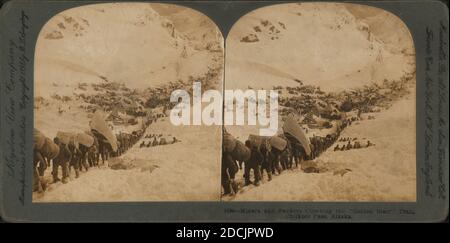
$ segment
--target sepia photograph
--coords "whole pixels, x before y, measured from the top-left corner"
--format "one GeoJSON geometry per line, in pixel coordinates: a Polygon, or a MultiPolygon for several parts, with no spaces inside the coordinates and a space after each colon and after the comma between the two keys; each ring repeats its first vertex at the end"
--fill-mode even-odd
{"type": "Polygon", "coordinates": [[[87,5],[66,10],[52,17],[40,31],[35,52],[34,83],[34,161],[33,202],[183,201],[220,201],[221,126],[174,126],[169,119],[170,111],[175,104],[170,101],[171,93],[177,89],[192,93],[193,82],[199,82],[203,89],[222,90],[224,69],[224,41],[220,30],[206,15],[189,8],[168,4],[144,3],[109,3],[87,5]]]}
{"type": "MultiPolygon", "coordinates": [[[[296,201],[303,202],[316,201],[339,202],[416,202],[416,83],[415,50],[412,37],[406,25],[395,15],[382,9],[363,5],[340,3],[291,3],[274,5],[257,9],[246,14],[235,23],[226,38],[225,90],[274,90],[278,92],[278,125],[276,133],[270,136],[259,134],[260,125],[224,125],[222,156],[222,201],[296,201]]],[[[242,108],[247,116],[252,116],[255,111],[249,104],[261,102],[259,95],[257,100],[249,100],[242,108]]]]}
{"type": "Polygon", "coordinates": [[[0,56],[0,114],[0,179],[0,221],[50,223],[79,222],[150,222],[163,224],[148,232],[170,239],[281,239],[297,231],[274,223],[359,223],[448,222],[448,6],[440,1],[413,0],[409,1],[307,2],[275,1],[116,1],[106,2],[71,0],[60,1],[43,0],[39,1],[8,1],[0,4],[0,52],[6,54],[0,56]]]}
{"type": "Polygon", "coordinates": [[[335,201],[416,202],[416,120],[415,49],[409,29],[396,15],[381,9],[363,5],[340,3],[301,3],[279,4],[253,10],[236,21],[224,40],[217,24],[205,15],[190,8],[168,4],[144,3],[110,3],[88,5],[66,10],[52,17],[40,31],[35,53],[34,106],[34,145],[33,202],[188,201],[335,201]]]}

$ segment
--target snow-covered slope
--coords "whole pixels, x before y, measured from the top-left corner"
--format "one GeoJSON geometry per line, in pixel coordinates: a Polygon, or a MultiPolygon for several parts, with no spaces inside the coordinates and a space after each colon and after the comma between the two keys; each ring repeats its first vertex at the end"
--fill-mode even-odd
{"type": "MultiPolygon", "coordinates": [[[[52,137],[59,130],[86,130],[89,118],[86,106],[102,104],[102,97],[106,102],[114,96],[129,95],[134,88],[141,96],[143,103],[149,98],[144,91],[148,88],[169,86],[171,82],[182,81],[187,83],[192,78],[204,77],[214,69],[220,73],[211,80],[202,80],[221,86],[223,69],[223,40],[219,34],[207,40],[216,43],[219,51],[195,48],[195,44],[204,40],[192,41],[193,33],[183,33],[177,29],[186,30],[181,21],[173,22],[153,9],[153,6],[166,15],[168,14],[160,9],[166,5],[142,3],[116,3],[112,4],[96,4],[70,9],[55,15],[42,29],[36,46],[35,77],[34,93],[36,98],[44,100],[42,104],[35,104],[35,127],[52,137]],[[87,104],[79,95],[96,96],[96,104],[87,104]],[[124,92],[121,85],[116,89],[103,89],[95,86],[122,84],[128,91],[124,92]],[[67,100],[55,99],[56,95],[67,100]]],[[[180,16],[189,16],[192,20],[203,23],[204,28],[199,28],[209,33],[217,33],[217,27],[204,15],[191,9],[170,5],[170,10],[180,16]]]]}
{"type": "Polygon", "coordinates": [[[193,9],[178,7],[174,7],[177,5],[165,4],[155,4],[152,4],[152,8],[162,16],[168,19],[176,26],[177,30],[185,36],[194,47],[197,50],[201,50],[206,49],[220,52],[223,51],[223,38],[221,33],[214,22],[210,21],[209,18],[202,14],[194,15],[192,13],[193,9]]]}
{"type": "Polygon", "coordinates": [[[350,4],[320,3],[303,3],[299,4],[282,4],[258,9],[242,17],[233,27],[226,41],[226,88],[270,88],[275,85],[298,86],[294,79],[302,80],[306,84],[319,85],[324,91],[332,91],[359,86],[373,82],[379,82],[385,79],[397,79],[407,73],[411,73],[415,71],[414,50],[410,34],[400,19],[383,10],[370,7],[360,7],[350,4]],[[363,15],[367,9],[373,13],[368,17],[363,15]]]}
{"type": "MultiPolygon", "coordinates": [[[[36,47],[35,76],[34,92],[35,96],[34,126],[48,137],[53,138],[58,131],[81,132],[88,131],[90,118],[94,109],[105,110],[105,115],[115,112],[128,120],[135,119],[138,124],[130,125],[126,122],[115,124],[108,120],[116,135],[120,131],[130,133],[142,128],[142,116],[133,117],[136,111],[148,111],[147,115],[154,115],[146,105],[151,90],[167,99],[174,88],[173,83],[189,84],[193,78],[207,83],[208,87],[221,86],[223,75],[223,41],[216,28],[205,15],[183,7],[171,8],[183,16],[188,16],[207,27],[201,29],[211,35],[204,39],[200,33],[190,31],[182,26],[182,21],[174,21],[153,9],[154,4],[144,3],[114,3],[110,4],[95,4],[67,10],[53,17],[42,30],[36,47]],[[216,45],[207,45],[210,41],[216,45]]],[[[37,202],[108,201],[144,201],[148,200],[167,201],[220,200],[220,148],[221,136],[219,127],[191,126],[177,127],[171,124],[168,118],[163,118],[147,128],[147,132],[175,136],[182,141],[176,144],[147,148],[139,148],[140,141],[119,158],[110,158],[109,164],[120,163],[133,164],[133,169],[115,170],[108,167],[93,168],[76,179],[72,178],[68,184],[51,184],[44,195],[34,194],[32,199],[37,202]]],[[[166,104],[161,100],[154,109],[162,109],[166,104]]],[[[50,169],[46,169],[46,177],[51,180],[50,169]]]]}
{"type": "MultiPolygon", "coordinates": [[[[196,50],[193,45],[184,34],[179,32],[173,23],[153,10],[152,5],[143,3],[118,3],[114,4],[95,4],[67,10],[55,16],[45,25],[40,34],[36,48],[36,53],[35,96],[41,96],[45,97],[54,92],[61,92],[61,86],[66,85],[69,90],[81,82],[92,83],[108,80],[127,84],[128,88],[145,88],[183,79],[200,74],[206,73],[216,54],[212,54],[206,50],[196,50]]],[[[189,14],[203,20],[208,21],[206,17],[190,9],[189,14]]],[[[222,59],[217,65],[223,65],[222,59]]]]}
{"type": "MultiPolygon", "coordinates": [[[[66,184],[61,183],[51,184],[48,190],[44,195],[34,195],[34,202],[81,202],[104,201],[218,201],[220,197],[220,179],[221,131],[220,127],[214,126],[173,126],[167,117],[149,126],[145,134],[163,133],[161,134],[176,136],[181,142],[175,144],[144,148],[140,148],[141,141],[119,158],[111,159],[110,164],[120,161],[127,165],[131,165],[135,168],[123,170],[114,170],[107,167],[97,168],[92,168],[86,173],[82,173],[79,178],[75,179],[73,170],[70,182],[66,184]]],[[[50,179],[50,171],[46,170],[47,175],[50,179]]]]}
{"type": "MultiPolygon", "coordinates": [[[[416,163],[415,110],[415,90],[410,96],[397,102],[389,109],[380,113],[371,114],[377,117],[373,120],[364,120],[345,129],[340,137],[347,137],[370,140],[376,146],[365,148],[334,152],[332,147],[314,161],[323,173],[305,173],[300,170],[286,171],[269,182],[265,181],[259,187],[249,186],[243,193],[239,193],[233,199],[237,201],[378,201],[416,201],[416,163]]],[[[236,177],[241,179],[241,173],[236,177]]]]}

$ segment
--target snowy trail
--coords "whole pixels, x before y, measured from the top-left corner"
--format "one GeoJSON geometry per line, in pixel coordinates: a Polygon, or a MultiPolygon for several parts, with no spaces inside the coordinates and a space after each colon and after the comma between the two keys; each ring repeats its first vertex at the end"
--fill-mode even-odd
{"type": "MultiPolygon", "coordinates": [[[[355,150],[333,152],[332,146],[313,162],[326,171],[322,173],[305,173],[298,169],[283,172],[280,176],[274,176],[272,182],[267,182],[267,174],[259,187],[247,186],[233,198],[227,197],[221,199],[225,201],[233,200],[240,201],[411,201],[416,200],[415,177],[416,173],[415,148],[415,100],[412,96],[396,102],[390,109],[382,112],[370,114],[376,116],[374,120],[364,120],[345,129],[342,133],[341,137],[353,137],[370,139],[376,146],[355,150]],[[339,173],[346,169],[352,170],[344,174],[339,173]],[[396,131],[396,138],[388,131],[396,131]]],[[[113,170],[107,167],[93,168],[76,179],[72,177],[68,184],[51,184],[48,190],[43,196],[33,194],[35,202],[69,202],[106,201],[216,201],[220,200],[220,131],[219,127],[195,126],[175,127],[166,120],[162,120],[148,127],[147,133],[162,133],[176,136],[182,142],[171,145],[146,148],[138,148],[141,141],[119,158],[133,164],[135,168],[124,170],[113,170]]],[[[242,181],[242,170],[235,177],[242,181]]],[[[49,168],[45,173],[50,176],[49,168]]]]}
{"type": "MultiPolygon", "coordinates": [[[[44,195],[33,194],[33,202],[79,202],[102,201],[218,201],[220,197],[220,138],[220,128],[212,126],[190,126],[178,127],[174,126],[166,119],[153,124],[147,130],[148,134],[154,132],[176,135],[181,142],[175,144],[146,148],[139,148],[140,141],[118,159],[131,163],[136,167],[125,170],[113,170],[106,166],[99,168],[92,168],[87,172],[81,173],[79,178],[75,179],[73,170],[68,184],[59,183],[50,185],[44,195]]],[[[50,178],[50,170],[46,169],[46,177],[50,178]]]]}
{"type": "MultiPolygon", "coordinates": [[[[369,139],[376,146],[367,148],[333,152],[333,145],[314,161],[323,172],[319,173],[305,173],[298,169],[283,172],[278,176],[274,176],[272,181],[268,182],[266,175],[260,186],[256,187],[252,185],[244,188],[242,192],[238,192],[234,197],[225,197],[221,199],[227,201],[231,200],[240,201],[416,201],[416,163],[415,154],[416,150],[415,127],[415,98],[410,96],[398,101],[388,110],[378,113],[370,114],[377,117],[373,120],[364,120],[347,128],[341,133],[341,137],[353,137],[369,139]],[[390,132],[396,131],[395,138],[390,132]],[[345,172],[346,168],[352,170],[345,172]]],[[[237,180],[242,180],[242,170],[236,176],[237,180]]]]}

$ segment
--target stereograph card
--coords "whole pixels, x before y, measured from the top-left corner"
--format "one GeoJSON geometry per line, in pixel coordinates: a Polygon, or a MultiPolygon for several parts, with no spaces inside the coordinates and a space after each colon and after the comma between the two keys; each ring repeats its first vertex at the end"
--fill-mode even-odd
{"type": "Polygon", "coordinates": [[[357,222],[437,222],[445,219],[448,214],[448,7],[438,1],[365,1],[343,2],[249,1],[163,1],[159,2],[45,1],[14,0],[3,4],[0,17],[1,49],[0,212],[5,221],[18,222],[357,222]]]}

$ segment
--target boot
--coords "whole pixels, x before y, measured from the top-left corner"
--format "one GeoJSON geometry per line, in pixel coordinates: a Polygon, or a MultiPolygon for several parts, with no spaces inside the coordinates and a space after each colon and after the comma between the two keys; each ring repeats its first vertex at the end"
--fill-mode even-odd
{"type": "Polygon", "coordinates": [[[39,181],[41,186],[40,186],[42,190],[42,192],[46,191],[47,187],[47,183],[48,184],[46,179],[42,177],[41,176],[39,181]]]}
{"type": "Polygon", "coordinates": [[[232,180],[230,184],[231,184],[231,186],[233,194],[236,194],[237,193],[239,188],[237,183],[235,182],[237,181],[232,180]]]}
{"type": "Polygon", "coordinates": [[[229,189],[229,194],[227,195],[234,196],[235,195],[235,191],[234,191],[232,183],[231,183],[228,185],[229,187],[228,191],[229,189]]]}
{"type": "Polygon", "coordinates": [[[223,194],[224,196],[230,194],[231,192],[231,187],[229,182],[225,181],[223,181],[222,184],[224,192],[223,194]]]}
{"type": "Polygon", "coordinates": [[[47,191],[47,183],[44,178],[45,177],[39,176],[39,182],[38,180],[39,186],[38,192],[41,193],[45,192],[46,189],[47,191]]]}

